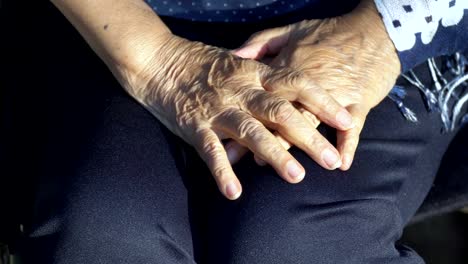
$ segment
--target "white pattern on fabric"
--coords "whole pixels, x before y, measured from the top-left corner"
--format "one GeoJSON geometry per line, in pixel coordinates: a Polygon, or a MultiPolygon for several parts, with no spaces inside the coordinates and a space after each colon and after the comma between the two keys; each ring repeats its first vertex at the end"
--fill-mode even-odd
{"type": "Polygon", "coordinates": [[[377,8],[381,14],[388,33],[398,51],[403,51],[411,49],[416,44],[416,34],[420,34],[422,43],[429,44],[432,40],[437,31],[440,23],[444,27],[457,25],[462,19],[464,14],[464,10],[468,8],[468,0],[378,0],[374,0],[377,8]]]}
{"type": "Polygon", "coordinates": [[[310,4],[311,0],[292,0],[288,1],[266,0],[258,0],[254,1],[242,0],[225,0],[221,1],[205,0],[190,0],[168,1],[145,0],[158,15],[179,18],[193,21],[216,22],[254,22],[282,14],[298,10],[310,4]]]}

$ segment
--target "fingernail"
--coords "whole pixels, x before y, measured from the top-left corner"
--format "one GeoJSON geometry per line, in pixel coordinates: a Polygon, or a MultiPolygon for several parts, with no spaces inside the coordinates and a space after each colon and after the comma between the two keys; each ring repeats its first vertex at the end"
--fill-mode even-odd
{"type": "Polygon", "coordinates": [[[241,193],[239,189],[235,183],[231,182],[226,185],[226,193],[229,198],[233,200],[237,199],[240,195],[241,193]]]}
{"type": "Polygon", "coordinates": [[[342,110],[336,115],[336,119],[343,127],[348,128],[352,128],[354,125],[352,117],[347,111],[342,110]]]}
{"type": "Polygon", "coordinates": [[[341,161],[337,154],[333,151],[329,149],[325,149],[322,153],[322,158],[327,165],[328,165],[330,169],[335,169],[341,166],[341,161]]]}
{"type": "Polygon", "coordinates": [[[232,147],[228,146],[226,149],[227,156],[229,161],[231,165],[238,161],[239,157],[239,154],[237,150],[232,147]]]}
{"type": "Polygon", "coordinates": [[[304,178],[305,174],[305,172],[297,162],[293,160],[291,160],[287,162],[286,166],[289,176],[295,180],[298,181],[304,178]]]}

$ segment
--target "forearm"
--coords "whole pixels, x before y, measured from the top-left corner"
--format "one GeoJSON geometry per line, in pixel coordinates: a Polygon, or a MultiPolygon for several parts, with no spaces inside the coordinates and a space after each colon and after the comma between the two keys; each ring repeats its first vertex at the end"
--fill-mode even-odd
{"type": "Polygon", "coordinates": [[[170,31],[165,25],[147,4],[140,0],[101,0],[97,1],[93,0],[51,0],[75,27],[86,40],[93,49],[109,67],[113,71],[120,71],[122,67],[126,70],[138,74],[140,65],[145,65],[152,57],[156,52],[164,43],[166,36],[170,35],[170,31]]]}

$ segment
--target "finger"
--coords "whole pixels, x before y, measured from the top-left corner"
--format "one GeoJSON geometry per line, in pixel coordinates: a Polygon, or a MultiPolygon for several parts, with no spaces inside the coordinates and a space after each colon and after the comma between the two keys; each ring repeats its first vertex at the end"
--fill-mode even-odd
{"type": "Polygon", "coordinates": [[[291,30],[289,25],[284,27],[274,28],[258,32],[251,36],[240,48],[233,50],[234,54],[241,57],[251,59],[262,59],[266,55],[276,55],[288,42],[291,30]]]}
{"type": "Polygon", "coordinates": [[[272,166],[282,178],[292,183],[296,183],[302,180],[305,175],[305,170],[293,156],[286,150],[280,144],[273,135],[262,123],[245,112],[233,109],[235,110],[221,114],[213,123],[217,129],[223,130],[226,133],[230,134],[232,138],[241,144],[247,147],[255,154],[272,166]]]}
{"type": "MultiPolygon", "coordinates": [[[[248,151],[248,149],[242,145],[233,140],[224,145],[231,165],[233,165],[239,161],[248,151]]],[[[311,125],[312,127],[317,128],[320,123],[316,116],[311,113],[302,107],[298,106],[297,109],[311,125]]],[[[287,150],[293,145],[289,142],[277,132],[275,132],[274,135],[280,144],[287,150]]],[[[264,166],[268,164],[256,155],[254,155],[254,159],[259,166],[264,166]]]]}
{"type": "Polygon", "coordinates": [[[335,147],[313,127],[293,105],[285,99],[276,96],[266,91],[256,90],[246,94],[247,99],[244,103],[251,114],[263,123],[268,127],[276,131],[289,142],[306,152],[310,157],[323,167],[327,169],[335,169],[341,166],[341,157],[335,147]]]}
{"type": "Polygon", "coordinates": [[[342,106],[324,89],[320,87],[300,73],[286,68],[267,71],[265,73],[261,78],[262,85],[265,89],[285,98],[290,101],[295,101],[301,103],[303,107],[318,117],[322,121],[335,128],[342,130],[350,129],[354,126],[352,117],[346,109],[342,106]]]}
{"type": "MultiPolygon", "coordinates": [[[[226,151],[231,165],[233,165],[239,161],[248,151],[248,149],[235,141],[231,140],[225,146],[226,151]]],[[[321,122],[312,114],[303,108],[299,106],[297,109],[311,125],[312,127],[316,128],[321,122]]],[[[280,144],[287,150],[293,145],[289,142],[276,131],[274,134],[280,144]]],[[[267,163],[256,156],[255,155],[254,158],[258,165],[263,166],[267,163]]]]}
{"type": "MultiPolygon", "coordinates": [[[[230,141],[225,147],[227,153],[230,161],[231,165],[233,165],[239,161],[249,150],[248,148],[240,144],[235,141],[230,141]]],[[[254,155],[254,159],[256,163],[260,166],[264,166],[268,164],[263,160],[254,155]]],[[[289,149],[291,145],[287,144],[286,145],[285,149],[289,149]]],[[[278,135],[276,139],[281,138],[282,140],[282,137],[278,135]]],[[[285,141],[284,138],[283,141],[285,141]]]]}
{"type": "Polygon", "coordinates": [[[317,128],[320,124],[321,123],[319,119],[313,114],[304,108],[302,107],[297,107],[298,111],[302,112],[301,113],[304,117],[309,123],[312,127],[317,128]]]}
{"type": "Polygon", "coordinates": [[[354,157],[359,141],[360,134],[364,125],[366,117],[369,111],[368,109],[355,105],[348,107],[349,110],[352,115],[355,122],[355,127],[349,130],[345,131],[337,131],[337,147],[341,155],[342,159],[342,166],[339,168],[344,171],[349,169],[353,161],[354,157]]]}
{"type": "MultiPolygon", "coordinates": [[[[226,151],[231,165],[233,165],[239,161],[249,150],[247,148],[240,144],[235,141],[229,141],[225,146],[226,151]]],[[[292,146],[291,143],[287,142],[281,135],[276,132],[274,134],[279,143],[287,150],[292,146]]],[[[254,159],[258,165],[263,166],[268,165],[265,161],[254,155],[254,159]]]]}
{"type": "MultiPolygon", "coordinates": [[[[316,128],[319,126],[320,122],[313,114],[306,110],[302,107],[297,107],[298,110],[304,117],[309,123],[312,127],[316,128]]],[[[292,147],[292,144],[286,140],[283,136],[277,132],[273,133],[277,139],[283,147],[287,150],[292,147]]],[[[259,158],[255,156],[254,157],[255,160],[258,165],[263,166],[265,165],[265,162],[259,158]]]]}
{"type": "MultiPolygon", "coordinates": [[[[275,132],[274,135],[278,141],[283,147],[284,149],[289,150],[292,146],[293,145],[289,142],[277,132],[275,132]]],[[[254,159],[256,163],[260,166],[265,166],[267,163],[256,155],[254,155],[254,159]]]]}
{"type": "Polygon", "coordinates": [[[223,145],[217,135],[211,129],[204,129],[198,133],[196,141],[194,145],[201,158],[205,161],[215,179],[219,189],[224,196],[231,200],[235,200],[240,197],[242,191],[242,187],[233,170],[230,164],[223,145]]]}

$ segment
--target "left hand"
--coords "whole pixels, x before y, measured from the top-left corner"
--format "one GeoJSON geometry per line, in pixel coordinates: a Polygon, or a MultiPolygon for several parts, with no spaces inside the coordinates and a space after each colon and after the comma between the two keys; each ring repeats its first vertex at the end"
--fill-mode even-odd
{"type": "MultiPolygon", "coordinates": [[[[240,48],[232,52],[238,56],[266,61],[267,56],[274,57],[268,62],[271,67],[290,67],[302,73],[320,87],[328,91],[330,95],[350,112],[354,119],[355,127],[345,131],[337,131],[337,148],[340,153],[342,164],[340,169],[346,170],[350,168],[359,140],[359,136],[369,111],[384,99],[393,86],[400,72],[400,62],[394,46],[386,31],[384,25],[372,0],[363,0],[355,10],[344,16],[319,20],[306,20],[283,27],[270,29],[256,33],[240,48]]],[[[234,142],[229,142],[226,147],[232,162],[237,162],[248,150],[234,142]]],[[[299,105],[298,107],[306,118],[316,127],[321,122],[312,114],[304,109],[299,105]]],[[[292,145],[276,133],[277,138],[286,149],[292,145]]],[[[288,99],[288,89],[282,89],[283,96],[288,99]]],[[[256,156],[257,163],[262,163],[260,159],[256,156]]],[[[274,77],[270,82],[275,82],[274,77]]]]}

